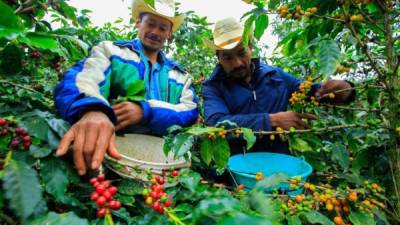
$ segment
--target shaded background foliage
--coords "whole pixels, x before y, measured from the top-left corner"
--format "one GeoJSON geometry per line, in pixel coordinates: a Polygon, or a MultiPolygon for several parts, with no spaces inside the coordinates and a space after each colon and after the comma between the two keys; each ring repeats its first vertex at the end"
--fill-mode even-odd
{"type": "MultiPolygon", "coordinates": [[[[292,154],[305,157],[315,168],[311,181],[328,185],[339,194],[345,193],[349,188],[367,196],[369,188],[363,184],[365,180],[378,183],[388,189],[380,196],[385,208],[373,212],[373,218],[355,206],[345,219],[355,224],[399,223],[400,172],[399,127],[399,82],[400,28],[399,17],[400,5],[398,1],[342,1],[306,0],[270,1],[247,1],[254,5],[254,9],[243,16],[248,33],[253,24],[255,38],[259,40],[267,26],[272,26],[280,41],[274,55],[262,57],[300,78],[312,77],[316,82],[322,82],[333,75],[353,81],[357,92],[357,100],[346,106],[334,106],[322,104],[318,107],[305,106],[303,110],[316,114],[321,118],[313,123],[313,129],[306,133],[288,132],[282,137],[289,139],[292,154]],[[311,7],[317,7],[317,12],[306,14],[311,7]],[[357,19],[355,15],[363,15],[363,20],[357,19]]],[[[32,137],[32,145],[28,151],[10,150],[8,144],[12,137],[8,135],[0,136],[0,156],[2,188],[0,195],[0,221],[7,224],[42,224],[51,221],[55,224],[71,224],[108,223],[95,217],[95,204],[89,201],[91,190],[85,179],[78,176],[68,160],[56,158],[51,154],[69,125],[57,117],[53,106],[52,91],[66,69],[88,54],[90,47],[103,40],[133,39],[137,32],[130,27],[117,27],[118,21],[99,27],[91,25],[89,9],[79,11],[64,1],[34,1],[0,0],[0,116],[15,121],[21,126],[27,129],[32,137]],[[44,14],[49,14],[51,19],[45,21],[44,14]]],[[[243,196],[230,188],[215,187],[202,179],[204,168],[225,168],[229,150],[225,139],[218,136],[216,140],[208,139],[210,133],[232,132],[223,127],[211,128],[200,124],[188,129],[176,128],[177,135],[170,136],[171,151],[183,154],[192,151],[194,170],[181,171],[177,186],[168,190],[176,203],[174,210],[177,217],[188,224],[302,224],[332,224],[333,213],[324,209],[300,212],[295,215],[287,215],[280,208],[283,201],[278,198],[265,195],[255,190],[243,196]],[[188,141],[190,145],[180,145],[188,141]]],[[[199,17],[192,12],[186,12],[187,19],[183,25],[174,35],[174,40],[165,49],[170,56],[180,62],[193,78],[196,91],[200,94],[201,82],[208,77],[216,62],[215,56],[203,46],[202,39],[211,37],[207,19],[199,17]]],[[[143,185],[124,179],[117,179],[113,181],[121,191],[116,198],[124,204],[123,209],[112,213],[117,224],[173,224],[177,222],[169,218],[152,212],[143,202],[140,195],[143,185]]],[[[250,143],[255,136],[272,134],[240,129],[250,143]]]]}

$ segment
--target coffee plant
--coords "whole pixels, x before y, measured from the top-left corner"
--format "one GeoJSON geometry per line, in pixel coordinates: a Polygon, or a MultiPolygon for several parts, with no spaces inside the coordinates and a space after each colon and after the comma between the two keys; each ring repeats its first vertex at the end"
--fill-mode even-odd
{"type": "MultiPolygon", "coordinates": [[[[70,155],[58,159],[54,154],[60,139],[69,128],[69,124],[58,117],[53,102],[53,91],[66,69],[89,54],[91,46],[103,40],[127,40],[135,38],[137,33],[133,26],[115,26],[122,21],[112,21],[99,28],[90,23],[90,10],[78,10],[63,0],[0,0],[0,224],[72,224],[76,225],[97,224],[230,224],[324,224],[328,225],[355,224],[400,224],[400,69],[400,2],[396,0],[245,0],[255,8],[244,14],[245,35],[259,40],[268,26],[272,27],[280,42],[272,55],[258,55],[305,81],[298,91],[290,97],[290,111],[316,114],[319,119],[312,122],[311,128],[302,130],[277,128],[272,131],[254,131],[225,120],[214,127],[204,126],[201,116],[195,125],[184,128],[173,126],[165,137],[164,154],[172,153],[177,157],[191,157],[192,168],[175,168],[156,175],[149,171],[147,183],[118,176],[105,168],[82,177],[77,175],[70,155]],[[305,158],[314,168],[309,180],[280,174],[266,176],[260,172],[255,174],[256,186],[251,189],[242,184],[229,185],[210,179],[210,171],[220,175],[225,171],[230,154],[228,139],[243,139],[247,144],[246,149],[250,150],[258,137],[268,136],[271,141],[288,140],[292,155],[305,158]],[[315,82],[324,82],[334,76],[350,81],[357,96],[352,103],[340,105],[331,103],[340,92],[329,93],[317,98],[309,95],[310,85],[315,82]],[[302,190],[301,194],[293,196],[273,188],[284,182],[293,190],[302,190]]],[[[208,78],[216,62],[216,56],[202,44],[202,38],[212,38],[208,20],[190,12],[184,13],[187,17],[181,28],[174,34],[173,41],[166,46],[165,51],[184,66],[193,78],[202,116],[201,82],[208,78]]],[[[143,83],[138,83],[129,88],[131,94],[117,101],[143,99],[143,83]]],[[[258,45],[257,50],[267,47],[258,45]]]]}

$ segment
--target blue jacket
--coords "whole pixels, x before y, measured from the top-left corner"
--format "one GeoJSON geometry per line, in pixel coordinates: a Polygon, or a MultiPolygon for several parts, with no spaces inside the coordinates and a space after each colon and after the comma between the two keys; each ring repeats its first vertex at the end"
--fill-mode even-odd
{"type": "MultiPolygon", "coordinates": [[[[254,69],[250,83],[236,81],[227,79],[226,74],[221,66],[217,65],[209,79],[203,83],[204,112],[206,124],[212,126],[223,120],[228,120],[234,122],[240,126],[250,128],[254,131],[272,131],[269,114],[286,111],[291,94],[298,90],[299,86],[303,81],[285,72],[280,68],[267,65],[260,62],[260,59],[253,59],[254,69]]],[[[258,139],[251,151],[264,151],[285,153],[289,153],[287,143],[281,142],[278,137],[274,141],[270,141],[269,137],[265,136],[258,139]]],[[[244,140],[234,139],[230,139],[231,153],[236,154],[242,152],[245,146],[244,140]]],[[[312,84],[311,93],[314,93],[320,86],[319,84],[312,84]]]]}
{"type": "Polygon", "coordinates": [[[192,84],[191,76],[182,70],[177,63],[168,59],[161,50],[156,64],[151,65],[144,53],[142,43],[136,39],[131,41],[119,41],[115,42],[105,41],[92,48],[91,54],[85,59],[71,67],[65,74],[63,80],[55,89],[54,97],[57,109],[63,118],[72,124],[79,120],[86,111],[96,109],[101,110],[108,115],[111,121],[116,122],[116,117],[109,102],[120,96],[124,96],[129,85],[138,80],[144,80],[146,92],[145,100],[140,102],[143,112],[143,118],[137,130],[145,130],[158,135],[166,135],[166,129],[172,125],[188,126],[195,122],[198,116],[197,100],[192,84]]]}

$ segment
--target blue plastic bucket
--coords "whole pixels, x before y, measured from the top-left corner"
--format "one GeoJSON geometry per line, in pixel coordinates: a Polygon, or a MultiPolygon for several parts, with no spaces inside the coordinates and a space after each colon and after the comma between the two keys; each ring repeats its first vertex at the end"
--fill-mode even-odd
{"type": "MultiPolygon", "coordinates": [[[[302,178],[302,182],[306,181],[312,172],[312,166],[303,159],[283,154],[264,152],[258,152],[256,153],[249,153],[237,155],[230,157],[228,164],[228,168],[234,183],[238,185],[243,184],[247,190],[252,189],[255,185],[257,181],[254,176],[258,172],[262,173],[265,178],[274,174],[281,173],[285,174],[290,178],[296,178],[300,176],[302,178]]],[[[278,189],[292,196],[300,194],[303,192],[303,188],[291,189],[288,182],[284,182],[275,187],[267,189],[266,192],[271,191],[274,189],[278,189]]]]}

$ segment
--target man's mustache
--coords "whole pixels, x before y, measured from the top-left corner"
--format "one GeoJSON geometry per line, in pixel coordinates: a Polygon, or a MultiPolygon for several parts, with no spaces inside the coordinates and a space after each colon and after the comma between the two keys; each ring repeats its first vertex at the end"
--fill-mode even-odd
{"type": "Polygon", "coordinates": [[[244,66],[240,66],[242,67],[235,68],[235,69],[230,72],[232,73],[236,73],[241,72],[247,68],[244,66]]]}
{"type": "Polygon", "coordinates": [[[147,34],[145,37],[152,40],[153,41],[160,42],[161,44],[161,38],[157,35],[151,34],[147,34]]]}

